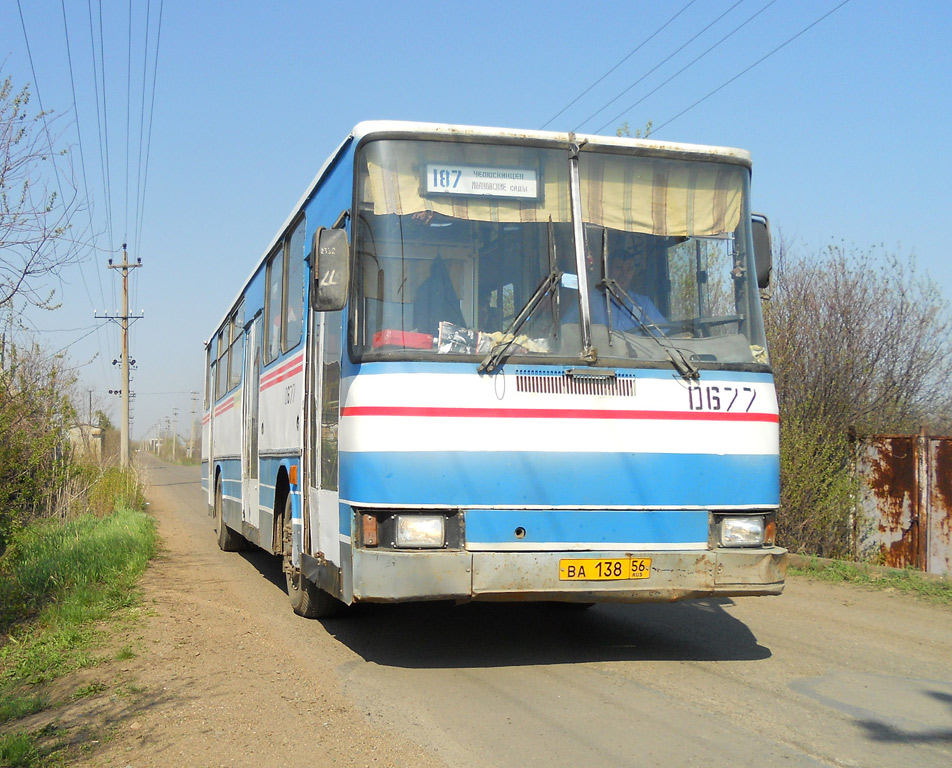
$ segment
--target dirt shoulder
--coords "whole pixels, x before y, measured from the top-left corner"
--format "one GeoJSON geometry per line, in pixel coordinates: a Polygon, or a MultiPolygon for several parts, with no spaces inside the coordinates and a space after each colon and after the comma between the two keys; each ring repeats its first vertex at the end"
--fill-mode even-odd
{"type": "MultiPolygon", "coordinates": [[[[149,501],[164,546],[142,581],[146,614],[136,626],[118,630],[115,646],[131,645],[136,657],[96,668],[96,679],[111,679],[109,690],[84,702],[87,716],[100,722],[98,744],[87,745],[88,752],[76,765],[153,767],[186,766],[263,766],[295,764],[401,766],[441,765],[420,752],[419,747],[369,724],[362,712],[340,691],[333,672],[348,656],[319,624],[293,616],[280,583],[280,566],[262,553],[224,554],[217,549],[211,519],[194,513],[196,469],[153,464],[149,469],[149,501]],[[273,602],[283,600],[278,612],[273,602]]],[[[67,726],[76,714],[60,710],[59,722],[67,726]]]]}

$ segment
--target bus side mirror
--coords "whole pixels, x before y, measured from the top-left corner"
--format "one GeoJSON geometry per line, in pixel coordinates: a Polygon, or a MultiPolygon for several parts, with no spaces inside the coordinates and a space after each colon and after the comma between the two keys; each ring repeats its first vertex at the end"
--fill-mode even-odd
{"type": "Polygon", "coordinates": [[[349,280],[349,248],[346,230],[340,229],[331,229],[319,228],[314,237],[314,262],[312,270],[312,297],[316,297],[313,308],[317,311],[335,311],[343,309],[346,303],[349,280]]]}
{"type": "Polygon", "coordinates": [[[769,220],[764,214],[751,214],[753,240],[758,286],[761,290],[769,287],[772,268],[772,247],[769,220]]]}

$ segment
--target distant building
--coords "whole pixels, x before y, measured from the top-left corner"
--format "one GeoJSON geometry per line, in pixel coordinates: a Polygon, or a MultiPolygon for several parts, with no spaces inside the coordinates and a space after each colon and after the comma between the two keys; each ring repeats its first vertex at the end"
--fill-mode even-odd
{"type": "Polygon", "coordinates": [[[78,457],[82,456],[97,461],[101,460],[103,452],[102,448],[103,432],[101,428],[86,424],[80,424],[69,429],[69,440],[73,455],[78,457]]]}

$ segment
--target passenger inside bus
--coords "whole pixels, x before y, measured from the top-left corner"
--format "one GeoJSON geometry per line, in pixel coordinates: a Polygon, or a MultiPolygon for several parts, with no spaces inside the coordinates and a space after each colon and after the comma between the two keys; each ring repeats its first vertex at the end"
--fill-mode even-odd
{"type": "Polygon", "coordinates": [[[417,289],[413,312],[414,330],[435,336],[439,335],[439,322],[446,321],[458,326],[465,325],[459,299],[451,279],[444,259],[438,255],[432,263],[429,275],[417,289]]]}

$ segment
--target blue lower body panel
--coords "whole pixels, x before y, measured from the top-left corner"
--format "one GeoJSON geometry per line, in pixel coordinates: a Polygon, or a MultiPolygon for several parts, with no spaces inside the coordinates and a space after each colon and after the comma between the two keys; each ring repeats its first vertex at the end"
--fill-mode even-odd
{"type": "Polygon", "coordinates": [[[771,455],[651,454],[529,452],[340,452],[341,497],[357,505],[427,505],[463,508],[505,506],[681,507],[776,507],[779,503],[779,456],[771,455]]]}

